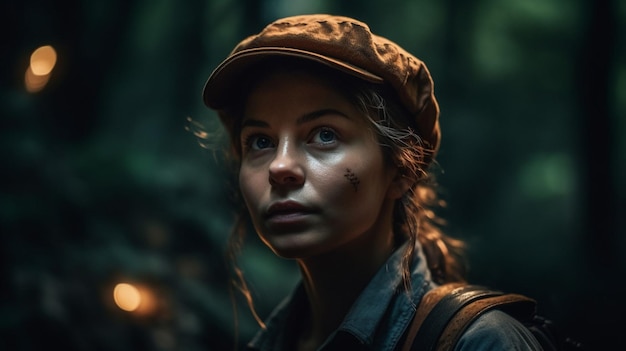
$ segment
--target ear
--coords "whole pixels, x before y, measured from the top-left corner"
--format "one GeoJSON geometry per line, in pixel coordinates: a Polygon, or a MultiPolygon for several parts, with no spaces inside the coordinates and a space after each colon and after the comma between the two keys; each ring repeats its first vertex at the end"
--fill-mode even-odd
{"type": "Polygon", "coordinates": [[[394,170],[396,173],[392,181],[388,190],[388,197],[395,200],[400,198],[416,183],[414,178],[406,175],[401,169],[394,170]]]}

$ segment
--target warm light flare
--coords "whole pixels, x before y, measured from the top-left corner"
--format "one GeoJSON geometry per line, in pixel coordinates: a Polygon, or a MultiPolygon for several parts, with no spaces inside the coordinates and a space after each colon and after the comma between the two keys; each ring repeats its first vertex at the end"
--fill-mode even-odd
{"type": "Polygon", "coordinates": [[[26,70],[24,79],[25,81],[25,86],[27,91],[31,93],[37,92],[43,89],[49,81],[50,75],[44,75],[42,76],[34,74],[30,67],[26,70]]]}
{"type": "Polygon", "coordinates": [[[141,295],[138,289],[134,285],[123,283],[121,283],[116,285],[113,292],[114,300],[117,306],[121,309],[127,311],[134,311],[140,306],[141,302],[141,295]]]}
{"type": "Polygon", "coordinates": [[[137,285],[126,283],[118,283],[113,290],[113,296],[115,304],[122,310],[135,313],[139,315],[153,315],[157,310],[157,299],[153,291],[145,286],[137,285]]]}
{"type": "Polygon", "coordinates": [[[50,74],[56,63],[57,57],[56,52],[52,46],[46,45],[47,46],[42,46],[37,49],[31,54],[30,61],[30,67],[34,75],[40,76],[44,76],[50,74]]]}
{"type": "Polygon", "coordinates": [[[50,78],[51,73],[56,64],[57,58],[56,52],[52,46],[46,45],[38,48],[30,55],[30,64],[26,70],[24,83],[27,91],[33,93],[40,91],[46,86],[50,78]]]}

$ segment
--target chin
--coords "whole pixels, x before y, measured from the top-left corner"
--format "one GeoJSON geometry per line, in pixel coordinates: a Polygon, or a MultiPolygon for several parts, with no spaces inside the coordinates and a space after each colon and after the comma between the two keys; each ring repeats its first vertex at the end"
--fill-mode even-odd
{"type": "Polygon", "coordinates": [[[286,259],[305,259],[315,255],[314,251],[310,247],[304,246],[296,246],[282,247],[270,246],[270,249],[279,257],[286,259]]]}
{"type": "Polygon", "coordinates": [[[268,240],[264,239],[265,244],[279,257],[287,259],[306,259],[320,254],[324,252],[324,245],[312,242],[304,237],[290,236],[289,238],[283,237],[278,239],[268,240]]]}

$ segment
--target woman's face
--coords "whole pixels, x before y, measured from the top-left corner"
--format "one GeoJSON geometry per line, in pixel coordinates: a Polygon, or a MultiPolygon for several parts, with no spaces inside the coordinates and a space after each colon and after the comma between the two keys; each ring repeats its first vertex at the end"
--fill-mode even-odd
{"type": "Polygon", "coordinates": [[[241,131],[242,154],[239,177],[240,188],[254,225],[261,239],[279,256],[290,258],[307,258],[342,249],[356,242],[362,242],[369,237],[392,236],[392,210],[394,202],[402,193],[395,181],[396,171],[385,163],[379,144],[361,112],[331,86],[320,79],[305,73],[275,73],[266,78],[252,90],[246,101],[241,131]]]}

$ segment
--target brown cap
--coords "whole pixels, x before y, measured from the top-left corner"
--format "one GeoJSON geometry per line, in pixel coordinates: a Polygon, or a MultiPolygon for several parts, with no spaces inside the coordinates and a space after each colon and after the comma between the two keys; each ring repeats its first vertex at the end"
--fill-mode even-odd
{"type": "Polygon", "coordinates": [[[277,20],[264,28],[260,33],[250,36],[239,43],[231,53],[213,72],[206,82],[203,92],[204,103],[209,107],[218,111],[220,118],[225,125],[232,125],[227,116],[219,111],[225,108],[240,81],[237,76],[258,59],[270,56],[292,56],[319,62],[354,76],[376,83],[387,83],[395,90],[407,110],[415,116],[418,134],[433,152],[433,158],[440,144],[439,108],[433,92],[433,83],[430,73],[423,62],[390,40],[373,34],[365,23],[347,17],[317,14],[294,16],[277,20]]]}

